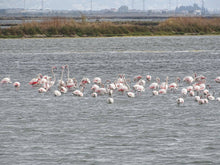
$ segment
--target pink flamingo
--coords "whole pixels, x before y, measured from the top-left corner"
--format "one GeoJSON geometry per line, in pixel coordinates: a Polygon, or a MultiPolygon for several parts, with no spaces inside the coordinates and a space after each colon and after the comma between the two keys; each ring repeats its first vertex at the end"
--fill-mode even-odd
{"type": "Polygon", "coordinates": [[[164,89],[167,90],[168,88],[168,77],[167,77],[165,82],[162,82],[160,85],[160,89],[164,89]]]}
{"type": "Polygon", "coordinates": [[[148,75],[147,74],[146,79],[148,82],[151,81],[152,77],[151,75],[148,75]]]}
{"type": "Polygon", "coordinates": [[[165,89],[161,89],[157,92],[160,94],[166,94],[167,92],[167,90],[165,89]]]}
{"type": "Polygon", "coordinates": [[[139,80],[143,78],[141,77],[143,76],[139,75],[134,77],[134,81],[139,81],[139,80]]]}
{"type": "Polygon", "coordinates": [[[156,82],[151,83],[149,87],[150,89],[154,89],[154,90],[159,88],[160,79],[158,78],[156,78],[156,82]]]}
{"type": "Polygon", "coordinates": [[[65,67],[65,66],[60,67],[62,68],[61,77],[61,78],[58,82],[58,87],[60,90],[60,88],[65,86],[65,82],[63,80],[63,74],[65,67]]]}
{"type": "Polygon", "coordinates": [[[5,77],[7,78],[4,78],[1,80],[1,84],[5,84],[12,83],[10,78],[9,77],[5,77]]]}
{"type": "Polygon", "coordinates": [[[20,87],[20,82],[14,82],[13,85],[16,89],[19,89],[20,87]]]}
{"type": "Polygon", "coordinates": [[[53,81],[52,78],[49,78],[48,81],[48,90],[55,84],[56,80],[56,78],[53,70],[57,68],[55,67],[56,66],[52,67],[51,72],[53,77],[53,81]]]}
{"type": "Polygon", "coordinates": [[[83,93],[85,86],[83,86],[80,90],[76,90],[71,93],[76,96],[83,97],[83,93]]]}
{"type": "Polygon", "coordinates": [[[43,77],[41,73],[39,73],[36,78],[34,78],[28,83],[31,85],[33,86],[31,87],[36,86],[40,85],[40,82],[43,77]]]}
{"type": "Polygon", "coordinates": [[[174,90],[178,89],[178,82],[181,80],[179,79],[181,78],[177,77],[175,82],[174,82],[169,85],[169,89],[174,90]]]}
{"type": "Polygon", "coordinates": [[[83,86],[87,84],[90,84],[90,82],[89,78],[83,78],[81,81],[80,86],[83,86]]]}
{"type": "Polygon", "coordinates": [[[100,77],[96,77],[93,79],[93,83],[98,84],[100,85],[101,83],[102,82],[100,77]]]}
{"type": "Polygon", "coordinates": [[[191,84],[194,80],[195,79],[191,76],[187,76],[183,78],[183,81],[187,83],[187,84],[191,84]]]}

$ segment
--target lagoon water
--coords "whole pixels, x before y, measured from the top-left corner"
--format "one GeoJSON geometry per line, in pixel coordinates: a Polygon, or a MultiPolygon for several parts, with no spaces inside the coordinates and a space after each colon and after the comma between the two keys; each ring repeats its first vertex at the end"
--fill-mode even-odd
{"type": "MultiPolygon", "coordinates": [[[[190,97],[186,97],[183,105],[178,106],[175,101],[180,95],[181,88],[187,86],[184,82],[180,82],[178,92],[169,92],[165,95],[153,96],[148,87],[150,83],[147,83],[145,92],[135,98],[129,98],[125,95],[114,93],[114,104],[106,104],[107,96],[99,96],[93,99],[90,95],[91,84],[86,87],[83,98],[73,96],[70,92],[59,97],[53,97],[53,91],[57,88],[56,84],[51,90],[44,94],[39,94],[37,90],[27,83],[39,73],[51,75],[51,66],[58,66],[55,75],[59,80],[62,65],[69,64],[70,68],[70,76],[80,81],[83,77],[87,77],[91,80],[96,76],[101,77],[104,81],[108,79],[115,80],[119,74],[125,74],[126,78],[133,79],[137,74],[144,77],[148,74],[152,75],[153,82],[157,76],[163,81],[169,75],[169,82],[174,82],[177,76],[181,78],[194,73],[206,75],[208,84],[212,85],[210,91],[215,91],[215,97],[219,95],[220,85],[214,82],[215,77],[220,76],[220,36],[174,36],[168,37],[83,38],[35,39],[0,39],[0,79],[10,76],[13,82],[17,81],[21,82],[21,90],[15,90],[11,83],[0,87],[0,165],[28,165],[75,164],[83,165],[87,164],[142,165],[166,165],[207,165],[220,164],[220,102],[210,100],[208,104],[200,105],[190,97]]],[[[66,71],[64,76],[66,80],[66,71]]]]}

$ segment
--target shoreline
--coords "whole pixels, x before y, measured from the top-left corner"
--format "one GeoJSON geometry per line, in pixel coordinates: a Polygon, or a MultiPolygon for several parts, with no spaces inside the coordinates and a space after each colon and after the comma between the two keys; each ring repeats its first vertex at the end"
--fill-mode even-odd
{"type": "Polygon", "coordinates": [[[213,18],[209,19],[205,18],[185,17],[179,17],[177,18],[171,18],[166,20],[162,22],[144,21],[136,21],[114,22],[88,22],[82,19],[82,22],[77,22],[74,20],[59,18],[54,19],[43,22],[34,22],[24,23],[20,25],[8,28],[0,29],[0,38],[83,38],[116,37],[127,37],[150,36],[183,36],[216,35],[220,35],[220,18],[213,18]]]}

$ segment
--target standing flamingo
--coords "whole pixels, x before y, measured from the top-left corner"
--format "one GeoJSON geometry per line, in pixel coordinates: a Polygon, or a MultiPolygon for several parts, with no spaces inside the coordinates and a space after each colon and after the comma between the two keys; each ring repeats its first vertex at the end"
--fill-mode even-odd
{"type": "Polygon", "coordinates": [[[178,89],[178,82],[181,80],[179,79],[181,78],[177,77],[175,82],[174,82],[169,85],[169,89],[174,90],[178,89]]]}
{"type": "Polygon", "coordinates": [[[63,88],[65,86],[65,82],[63,80],[63,75],[65,67],[65,66],[60,67],[62,68],[61,77],[59,81],[58,82],[58,87],[60,90],[62,86],[63,88]]]}
{"type": "Polygon", "coordinates": [[[151,83],[149,87],[150,89],[154,89],[154,90],[158,88],[159,88],[160,78],[156,78],[156,82],[151,83]]]}

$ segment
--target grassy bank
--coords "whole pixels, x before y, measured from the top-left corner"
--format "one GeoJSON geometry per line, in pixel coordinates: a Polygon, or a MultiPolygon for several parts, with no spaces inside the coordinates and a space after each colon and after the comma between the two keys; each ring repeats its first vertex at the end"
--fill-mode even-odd
{"type": "Polygon", "coordinates": [[[126,22],[87,22],[83,17],[81,22],[77,22],[73,20],[60,18],[54,18],[46,21],[40,22],[34,22],[26,23],[13,27],[6,29],[0,29],[0,38],[9,38],[32,37],[96,37],[127,36],[137,36],[160,35],[186,35],[194,34],[192,35],[213,34],[220,34],[220,18],[211,18],[185,17],[178,17],[176,18],[171,18],[163,22],[150,22],[136,21],[126,22]]]}

